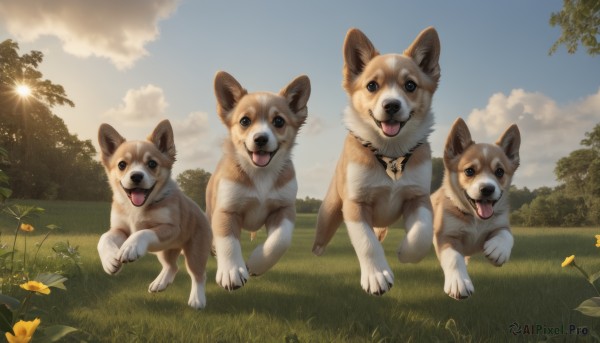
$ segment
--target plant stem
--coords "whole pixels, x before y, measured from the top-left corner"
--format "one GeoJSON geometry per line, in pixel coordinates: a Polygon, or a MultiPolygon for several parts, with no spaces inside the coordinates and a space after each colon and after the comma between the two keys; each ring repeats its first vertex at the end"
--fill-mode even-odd
{"type": "Polygon", "coordinates": [[[594,283],[590,281],[590,279],[588,273],[575,263],[573,261],[573,267],[574,267],[580,271],[581,273],[592,286],[598,295],[600,295],[600,292],[594,283]]]}
{"type": "Polygon", "coordinates": [[[32,270],[33,272],[35,268],[37,263],[37,257],[40,249],[43,244],[48,237],[49,235],[52,231],[48,231],[47,233],[41,242],[38,246],[38,247],[34,256],[34,260],[32,266],[32,270]]]}
{"type": "Polygon", "coordinates": [[[21,316],[27,313],[29,306],[30,298],[32,297],[33,293],[34,292],[28,292],[27,295],[19,309],[15,314],[13,318],[13,325],[17,322],[15,321],[22,319],[21,316]]]}
{"type": "Polygon", "coordinates": [[[26,268],[26,264],[27,250],[27,234],[25,234],[24,237],[24,248],[23,265],[23,270],[25,273],[26,268]]]}
{"type": "Polygon", "coordinates": [[[20,219],[19,218],[17,225],[14,236],[12,251],[11,256],[11,265],[10,270],[9,281],[12,281],[13,274],[14,268],[14,263],[15,249],[16,245],[17,237],[21,223],[20,219]]]}

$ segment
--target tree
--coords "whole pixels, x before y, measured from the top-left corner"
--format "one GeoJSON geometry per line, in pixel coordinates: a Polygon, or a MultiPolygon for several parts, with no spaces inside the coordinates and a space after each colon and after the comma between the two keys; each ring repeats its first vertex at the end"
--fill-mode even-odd
{"type": "Polygon", "coordinates": [[[192,169],[186,170],[179,174],[176,179],[179,186],[185,194],[193,200],[204,210],[206,209],[206,188],[211,175],[210,173],[198,168],[199,169],[192,169]]]}
{"type": "Polygon", "coordinates": [[[17,43],[11,40],[5,40],[0,46],[0,144],[8,153],[8,158],[4,161],[0,161],[0,168],[9,176],[14,198],[85,200],[108,199],[110,194],[102,167],[94,158],[96,152],[90,140],[82,141],[69,132],[63,120],[51,112],[51,108],[57,105],[75,106],[73,102],[68,98],[63,87],[43,78],[42,73],[36,69],[43,60],[43,53],[35,51],[19,56],[17,43]],[[26,85],[31,92],[29,96],[17,94],[16,87],[20,85],[26,85]]]}
{"type": "Polygon", "coordinates": [[[318,213],[319,209],[321,205],[322,201],[317,199],[306,196],[304,199],[296,199],[296,211],[299,213],[318,213]]]}
{"type": "Polygon", "coordinates": [[[598,124],[590,131],[585,134],[586,138],[581,141],[582,145],[588,148],[579,149],[572,152],[566,157],[561,158],[557,163],[555,170],[558,180],[563,182],[565,196],[566,195],[573,198],[582,198],[587,208],[588,218],[588,223],[593,225],[600,224],[600,216],[598,213],[600,209],[600,124],[598,124]]]}
{"type": "Polygon", "coordinates": [[[587,53],[592,56],[600,54],[600,45],[597,38],[600,26],[600,0],[563,0],[563,7],[561,11],[552,13],[549,22],[552,27],[559,25],[562,30],[561,36],[557,40],[550,49],[549,54],[553,54],[561,43],[565,45],[569,54],[575,53],[580,42],[587,49],[587,53]]]}
{"type": "Polygon", "coordinates": [[[519,189],[516,185],[511,185],[509,193],[510,195],[510,207],[512,211],[520,209],[523,205],[531,203],[535,198],[535,194],[526,187],[519,189]]]}

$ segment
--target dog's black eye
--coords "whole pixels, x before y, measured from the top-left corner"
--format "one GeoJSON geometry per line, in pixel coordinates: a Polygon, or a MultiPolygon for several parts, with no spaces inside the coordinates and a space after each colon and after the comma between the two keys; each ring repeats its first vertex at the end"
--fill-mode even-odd
{"type": "Polygon", "coordinates": [[[370,81],[367,85],[366,87],[368,91],[372,93],[375,92],[379,89],[379,87],[378,83],[374,81],[370,81]]]}
{"type": "Polygon", "coordinates": [[[285,125],[285,121],[282,117],[278,116],[276,116],[273,120],[273,125],[277,128],[281,128],[285,125]]]}
{"type": "Polygon", "coordinates": [[[414,81],[410,80],[408,80],[405,84],[404,86],[406,91],[409,92],[414,92],[416,90],[417,86],[417,85],[414,81]]]}
{"type": "Polygon", "coordinates": [[[249,118],[245,116],[246,117],[241,118],[240,123],[243,127],[248,127],[251,123],[251,122],[250,118],[249,118]]]}
{"type": "Polygon", "coordinates": [[[475,175],[475,170],[472,168],[468,168],[464,170],[464,172],[467,177],[471,177],[475,175]]]}
{"type": "Polygon", "coordinates": [[[155,169],[158,165],[158,163],[156,161],[152,160],[151,159],[148,163],[148,167],[151,169],[155,169]]]}
{"type": "Polygon", "coordinates": [[[503,177],[505,172],[504,169],[500,168],[499,168],[497,169],[496,169],[495,173],[496,177],[500,178],[503,177]]]}
{"type": "Polygon", "coordinates": [[[118,164],[118,169],[122,171],[126,169],[127,165],[128,164],[124,161],[120,161],[118,164]]]}

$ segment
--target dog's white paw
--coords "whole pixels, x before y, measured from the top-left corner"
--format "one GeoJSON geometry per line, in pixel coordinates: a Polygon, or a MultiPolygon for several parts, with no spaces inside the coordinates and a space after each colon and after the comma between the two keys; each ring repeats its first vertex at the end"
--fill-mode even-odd
{"type": "Polygon", "coordinates": [[[229,291],[235,290],[240,288],[245,285],[245,284],[249,278],[249,274],[246,267],[243,263],[239,264],[232,261],[218,261],[218,267],[216,275],[216,280],[217,284],[229,291]]]}
{"type": "Polygon", "coordinates": [[[159,275],[157,277],[149,286],[148,291],[151,292],[160,292],[166,289],[173,281],[177,272],[177,269],[169,268],[163,268],[159,275]]]}
{"type": "Polygon", "coordinates": [[[463,276],[458,270],[454,270],[446,273],[445,278],[444,291],[451,297],[458,300],[466,299],[474,293],[474,287],[470,278],[465,272],[463,276]]]}
{"type": "Polygon", "coordinates": [[[114,234],[107,232],[101,236],[97,248],[103,269],[108,274],[113,275],[117,273],[121,270],[122,264],[118,258],[119,249],[116,242],[114,242],[115,238],[114,234]]]}
{"type": "Polygon", "coordinates": [[[135,261],[146,254],[151,243],[152,244],[156,244],[159,240],[155,233],[150,230],[141,230],[131,235],[123,244],[119,250],[117,254],[117,259],[123,263],[126,263],[135,261]]]}
{"type": "Polygon", "coordinates": [[[363,289],[369,294],[374,295],[381,296],[392,288],[394,280],[393,274],[389,267],[378,267],[373,265],[369,267],[365,268],[367,270],[361,271],[361,285],[363,289]]]}
{"type": "Polygon", "coordinates": [[[100,259],[104,270],[107,274],[114,275],[118,273],[121,270],[122,264],[119,259],[115,257],[118,251],[116,251],[111,253],[105,252],[100,254],[100,259]]]}
{"type": "Polygon", "coordinates": [[[117,255],[118,260],[122,263],[126,263],[135,261],[141,257],[147,252],[147,248],[140,244],[138,244],[134,241],[127,240],[122,246],[119,251],[117,255]]]}
{"type": "Polygon", "coordinates": [[[188,302],[188,305],[193,308],[197,310],[205,308],[206,304],[205,288],[204,284],[194,284],[193,283],[192,288],[188,302]]]}
{"type": "Polygon", "coordinates": [[[513,238],[511,234],[505,231],[484,242],[483,250],[485,255],[492,264],[496,266],[501,266],[509,260],[513,244],[513,238]]]}
{"type": "Polygon", "coordinates": [[[227,236],[223,237],[215,237],[214,242],[216,250],[217,266],[216,280],[217,284],[229,291],[239,289],[246,283],[249,278],[249,274],[241,252],[241,246],[238,239],[232,236],[227,236]]]}

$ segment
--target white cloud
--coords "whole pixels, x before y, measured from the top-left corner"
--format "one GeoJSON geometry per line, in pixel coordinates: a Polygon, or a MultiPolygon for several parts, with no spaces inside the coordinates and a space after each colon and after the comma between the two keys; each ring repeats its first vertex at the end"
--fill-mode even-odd
{"type": "Polygon", "coordinates": [[[222,149],[222,139],[216,139],[215,130],[211,130],[207,112],[192,112],[188,116],[181,120],[171,120],[174,132],[178,161],[175,165],[174,176],[187,169],[201,168],[212,173],[222,149]]]}
{"type": "Polygon", "coordinates": [[[526,186],[532,188],[556,185],[554,170],[556,163],[560,158],[568,155],[571,151],[581,148],[580,142],[584,137],[585,132],[589,132],[596,125],[600,123],[600,89],[594,94],[565,105],[558,104],[551,98],[541,93],[535,92],[528,92],[521,89],[513,89],[509,95],[498,93],[491,96],[486,107],[482,109],[474,109],[468,116],[466,120],[475,141],[494,143],[509,125],[516,123],[520,130],[522,139],[520,152],[521,158],[521,165],[513,182],[520,187],[526,186]]]}
{"type": "Polygon", "coordinates": [[[135,123],[137,121],[144,121],[152,119],[157,119],[163,116],[168,105],[165,99],[164,93],[161,88],[151,84],[149,84],[138,89],[129,89],[122,100],[123,102],[118,107],[109,109],[105,114],[106,117],[129,124],[135,123]]]}
{"type": "Polygon", "coordinates": [[[135,61],[148,54],[144,46],[159,36],[158,22],[169,17],[176,9],[178,0],[101,0],[80,0],[76,1],[66,0],[20,0],[18,1],[0,1],[0,18],[10,33],[14,35],[20,40],[33,41],[42,36],[55,36],[60,39],[65,51],[76,56],[83,57],[95,56],[109,59],[119,70],[131,67],[135,61]]]}
{"type": "Polygon", "coordinates": [[[305,126],[301,129],[306,135],[311,136],[315,136],[320,134],[326,127],[326,126],[323,120],[317,117],[313,116],[309,116],[306,120],[305,126]]]}

